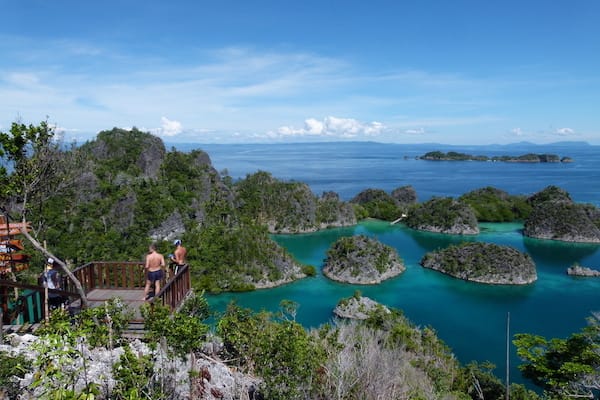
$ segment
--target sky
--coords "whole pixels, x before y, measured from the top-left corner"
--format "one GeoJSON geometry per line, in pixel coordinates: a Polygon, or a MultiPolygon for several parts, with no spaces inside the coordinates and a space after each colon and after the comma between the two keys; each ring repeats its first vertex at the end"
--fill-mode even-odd
{"type": "Polygon", "coordinates": [[[392,143],[499,144],[527,141],[540,144],[561,141],[584,141],[600,145],[600,0],[490,0],[416,1],[292,0],[187,1],[119,0],[89,1],[73,0],[0,0],[0,131],[7,131],[13,122],[37,124],[46,119],[65,140],[81,142],[94,139],[99,130],[136,127],[162,137],[166,143],[274,143],[318,141],[372,141],[392,143]]]}

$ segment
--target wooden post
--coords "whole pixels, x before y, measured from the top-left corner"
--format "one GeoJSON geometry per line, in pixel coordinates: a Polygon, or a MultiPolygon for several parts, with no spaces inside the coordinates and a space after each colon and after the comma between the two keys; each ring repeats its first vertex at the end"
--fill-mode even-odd
{"type": "Polygon", "coordinates": [[[510,312],[507,313],[506,337],[506,400],[509,400],[510,396],[509,372],[510,366],[510,312]]]}

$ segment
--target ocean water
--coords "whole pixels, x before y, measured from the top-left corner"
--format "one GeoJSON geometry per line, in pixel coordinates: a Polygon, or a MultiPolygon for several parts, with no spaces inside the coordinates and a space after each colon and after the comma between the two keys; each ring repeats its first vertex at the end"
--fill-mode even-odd
{"type": "MultiPolygon", "coordinates": [[[[402,226],[379,221],[366,221],[356,226],[322,231],[311,234],[274,236],[275,240],[290,251],[300,262],[317,266],[318,276],[277,288],[246,293],[224,294],[208,297],[214,310],[221,312],[232,299],[244,307],[276,311],[283,299],[298,302],[297,320],[307,327],[316,327],[331,320],[333,308],[341,298],[352,296],[356,290],[386,305],[400,309],[417,325],[433,327],[461,362],[488,360],[496,364],[498,376],[504,376],[507,316],[510,312],[510,333],[533,333],[549,337],[565,337],[581,329],[594,311],[600,311],[600,278],[574,278],[566,275],[566,268],[575,263],[600,269],[600,245],[573,244],[522,237],[520,224],[481,224],[481,234],[472,237],[418,232],[402,226]],[[518,287],[479,284],[461,281],[421,267],[418,263],[426,252],[467,240],[483,241],[511,246],[530,254],[536,263],[538,279],[534,284],[518,287]],[[327,248],[339,237],[364,233],[396,248],[408,268],[404,273],[379,285],[367,286],[341,284],[326,279],[320,272],[327,248]]],[[[334,190],[346,201],[367,188],[377,188],[389,191],[404,184],[415,187],[420,202],[434,196],[457,196],[477,188],[493,186],[514,194],[532,194],[549,185],[557,185],[568,191],[575,201],[600,205],[600,149],[596,146],[573,145],[533,146],[527,144],[483,147],[455,147],[436,145],[395,145],[371,143],[334,143],[328,144],[264,145],[216,145],[198,146],[210,154],[214,167],[237,179],[259,170],[268,171],[280,179],[307,182],[315,194],[334,190]],[[575,162],[567,164],[523,164],[480,162],[429,162],[414,158],[432,150],[450,150],[483,155],[518,155],[530,152],[556,154],[573,158],[575,162]]],[[[511,381],[525,383],[517,369],[516,349],[511,345],[511,381]]]]}

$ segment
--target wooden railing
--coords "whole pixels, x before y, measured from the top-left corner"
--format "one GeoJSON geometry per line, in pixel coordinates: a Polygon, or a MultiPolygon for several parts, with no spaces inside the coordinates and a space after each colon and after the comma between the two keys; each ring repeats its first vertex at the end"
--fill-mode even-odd
{"type": "Polygon", "coordinates": [[[183,267],[179,267],[177,274],[167,281],[158,294],[152,301],[152,303],[161,302],[162,305],[167,306],[173,311],[181,304],[190,291],[191,285],[190,271],[188,265],[184,265],[183,267]]]}
{"type": "MultiPolygon", "coordinates": [[[[146,278],[146,273],[143,262],[91,262],[74,269],[73,273],[80,282],[83,287],[86,294],[95,289],[144,289],[146,278]]],[[[177,308],[188,294],[191,287],[190,271],[188,265],[178,268],[177,274],[167,280],[163,280],[160,291],[151,302],[153,303],[159,302],[173,310],[177,308]]],[[[72,282],[66,282],[69,291],[75,291],[72,282]]]]}
{"type": "MultiPolygon", "coordinates": [[[[84,289],[85,293],[89,293],[92,289],[142,289],[145,285],[145,274],[144,263],[140,262],[101,262],[95,261],[83,265],[73,270],[73,273],[80,282],[84,289]]],[[[74,287],[68,289],[74,291],[74,287]]],[[[71,281],[67,284],[72,285],[71,281]]]]}
{"type": "MultiPolygon", "coordinates": [[[[21,293],[16,300],[14,298],[15,306],[9,313],[14,316],[14,318],[9,315],[4,316],[5,319],[16,319],[19,315],[25,322],[32,323],[41,321],[44,316],[43,306],[45,301],[45,288],[41,286],[18,283],[13,281],[5,280],[0,280],[0,295],[2,304],[8,304],[8,297],[14,297],[14,288],[18,289],[21,293]]],[[[78,293],[68,290],[48,289],[48,293],[53,293],[61,296],[66,299],[68,298],[71,303],[81,298],[78,293]]]]}

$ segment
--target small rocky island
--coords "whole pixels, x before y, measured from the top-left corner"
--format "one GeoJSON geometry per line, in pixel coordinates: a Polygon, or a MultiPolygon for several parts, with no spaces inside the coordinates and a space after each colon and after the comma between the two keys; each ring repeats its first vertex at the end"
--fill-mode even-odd
{"type": "Polygon", "coordinates": [[[349,298],[343,299],[338,303],[333,312],[336,316],[340,318],[364,320],[368,318],[370,313],[380,308],[386,315],[392,312],[386,307],[368,297],[361,296],[360,293],[355,293],[355,295],[349,298]]]}
{"type": "Polygon", "coordinates": [[[590,277],[600,277],[600,271],[598,270],[576,264],[574,265],[573,265],[567,269],[567,274],[571,276],[590,277]]]}
{"type": "Polygon", "coordinates": [[[354,284],[376,284],[400,274],[405,270],[404,264],[395,249],[365,235],[360,235],[349,237],[342,237],[333,244],[327,252],[323,270],[325,276],[336,281],[354,284]]]}
{"type": "Polygon", "coordinates": [[[435,151],[431,151],[417,158],[430,161],[483,161],[504,162],[537,163],[557,163],[562,162],[566,163],[574,161],[571,158],[566,156],[562,158],[555,154],[541,154],[529,153],[517,156],[506,155],[489,157],[484,155],[474,155],[452,151],[447,152],[435,151]]]}
{"type": "Polygon", "coordinates": [[[467,204],[448,197],[444,198],[433,198],[426,202],[417,205],[411,208],[406,219],[404,221],[407,226],[413,229],[439,233],[466,235],[474,235],[479,233],[478,222],[473,209],[467,204]]]}
{"type": "Polygon", "coordinates": [[[528,198],[527,202],[531,205],[532,211],[524,223],[523,235],[535,238],[555,240],[567,242],[600,243],[600,209],[592,204],[585,204],[575,203],[571,198],[568,192],[558,187],[551,185],[528,198]]]}
{"type": "Polygon", "coordinates": [[[454,245],[438,251],[427,253],[420,262],[423,267],[432,269],[460,279],[487,284],[518,285],[530,284],[537,279],[536,267],[530,256],[511,247],[487,243],[472,242],[454,245]]]}

